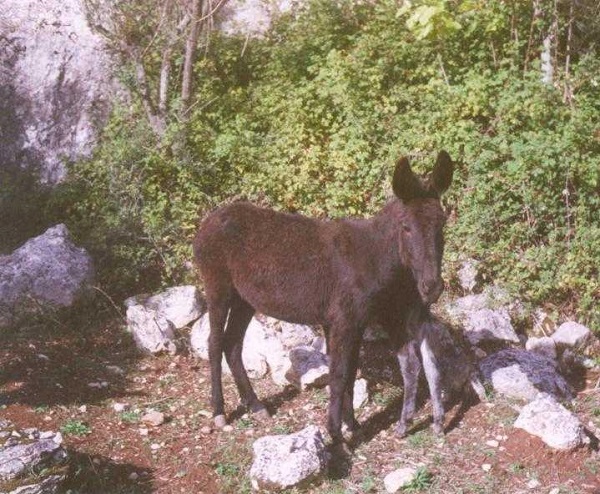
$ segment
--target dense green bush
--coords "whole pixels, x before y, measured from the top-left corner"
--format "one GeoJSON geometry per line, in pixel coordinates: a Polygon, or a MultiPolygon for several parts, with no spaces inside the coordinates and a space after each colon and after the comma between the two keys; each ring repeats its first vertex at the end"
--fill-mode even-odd
{"type": "Polygon", "coordinates": [[[266,37],[249,41],[215,34],[211,51],[196,64],[196,102],[186,122],[173,121],[166,137],[157,143],[135,109],[117,110],[93,159],[74,165],[67,195],[71,217],[105,261],[107,280],[120,285],[151,280],[177,281],[184,275],[197,216],[225,200],[242,196],[283,209],[329,217],[372,214],[384,203],[393,162],[401,154],[411,154],[418,170],[430,169],[436,151],[445,147],[458,161],[456,180],[445,202],[452,213],[448,230],[447,264],[452,272],[461,256],[474,256],[482,261],[488,278],[509,284],[519,296],[595,324],[600,323],[598,269],[600,254],[599,192],[600,130],[599,58],[593,51],[572,59],[568,77],[557,70],[555,86],[542,85],[535,57],[529,55],[530,3],[504,2],[423,2],[399,8],[396,2],[380,2],[378,6],[322,1],[282,18],[266,37]],[[566,103],[562,89],[567,81],[575,97],[566,103]]]}

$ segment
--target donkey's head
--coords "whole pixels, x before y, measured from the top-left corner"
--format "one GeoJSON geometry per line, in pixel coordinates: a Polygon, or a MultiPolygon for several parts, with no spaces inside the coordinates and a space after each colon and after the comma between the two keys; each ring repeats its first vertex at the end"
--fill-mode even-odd
{"type": "Polygon", "coordinates": [[[399,247],[403,264],[412,272],[422,301],[428,306],[437,301],[443,290],[443,280],[441,274],[441,265],[444,245],[443,230],[445,222],[445,214],[440,202],[440,197],[450,185],[453,172],[453,164],[449,154],[442,150],[438,155],[435,167],[428,179],[423,181],[412,172],[407,158],[400,159],[396,167],[393,179],[393,189],[395,194],[403,203],[399,220],[399,247]]]}

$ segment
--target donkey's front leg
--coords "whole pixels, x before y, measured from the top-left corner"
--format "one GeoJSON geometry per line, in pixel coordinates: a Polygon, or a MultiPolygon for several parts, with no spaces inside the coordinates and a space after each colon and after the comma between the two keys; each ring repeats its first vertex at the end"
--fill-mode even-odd
{"type": "Polygon", "coordinates": [[[433,410],[433,429],[436,434],[443,434],[444,430],[444,407],[442,397],[440,374],[437,360],[428,342],[426,333],[420,343],[420,350],[422,358],[425,375],[428,383],[433,410]]]}
{"type": "Polygon", "coordinates": [[[416,341],[411,340],[402,347],[397,355],[404,383],[403,404],[400,419],[396,427],[396,433],[401,437],[405,436],[414,416],[416,408],[416,401],[419,377],[421,369],[421,364],[418,353],[416,341]]]}

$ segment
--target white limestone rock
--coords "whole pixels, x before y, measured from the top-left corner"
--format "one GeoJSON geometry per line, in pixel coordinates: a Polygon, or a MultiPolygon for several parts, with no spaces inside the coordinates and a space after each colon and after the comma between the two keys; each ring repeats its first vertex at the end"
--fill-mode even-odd
{"type": "Polygon", "coordinates": [[[550,395],[541,392],[534,401],[523,407],[514,425],[515,427],[520,428],[535,436],[539,437],[550,447],[561,450],[571,450],[584,445],[587,441],[583,426],[577,418],[550,395]]]}
{"type": "Polygon", "coordinates": [[[541,354],[551,359],[557,359],[557,351],[556,344],[555,340],[549,337],[529,337],[527,341],[525,346],[526,350],[541,354]]]}
{"type": "Polygon", "coordinates": [[[589,343],[592,338],[592,334],[591,330],[584,326],[575,322],[572,321],[566,322],[560,325],[556,331],[551,337],[558,346],[563,348],[567,347],[572,349],[579,350],[584,349],[587,344],[589,343]]]}
{"type": "Polygon", "coordinates": [[[326,451],[322,435],[318,427],[311,425],[297,433],[286,435],[264,436],[253,443],[254,457],[250,472],[252,486],[256,489],[271,491],[283,490],[294,487],[303,488],[315,481],[325,474],[329,457],[326,451]]]}
{"type": "Polygon", "coordinates": [[[407,486],[414,480],[417,471],[416,468],[410,467],[404,467],[393,471],[386,475],[384,479],[384,484],[386,491],[391,494],[397,492],[401,489],[407,486]]]}

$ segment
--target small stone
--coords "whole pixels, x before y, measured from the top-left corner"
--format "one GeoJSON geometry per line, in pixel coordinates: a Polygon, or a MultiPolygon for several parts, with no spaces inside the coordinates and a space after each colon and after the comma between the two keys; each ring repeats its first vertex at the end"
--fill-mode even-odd
{"type": "Polygon", "coordinates": [[[45,431],[40,433],[40,439],[46,439],[53,438],[55,435],[55,433],[51,431],[45,431]]]}
{"type": "Polygon", "coordinates": [[[81,413],[86,413],[87,411],[87,405],[80,405],[82,406],[78,407],[78,411],[81,413]]]}
{"type": "Polygon", "coordinates": [[[394,493],[398,491],[407,485],[411,483],[414,478],[416,474],[416,469],[411,467],[404,467],[396,470],[386,475],[384,479],[384,485],[387,493],[394,493]]]}
{"type": "Polygon", "coordinates": [[[363,378],[356,380],[354,384],[353,399],[353,408],[356,410],[367,404],[368,398],[367,381],[363,378]]]}
{"type": "Polygon", "coordinates": [[[534,489],[538,488],[541,484],[537,479],[532,479],[527,482],[527,487],[530,489],[534,489]]]}
{"type": "Polygon", "coordinates": [[[161,445],[157,443],[152,443],[150,447],[152,451],[158,451],[161,447],[161,445]]]}
{"type": "Polygon", "coordinates": [[[492,466],[491,464],[482,464],[481,468],[482,468],[483,471],[488,472],[491,470],[492,466]]]}
{"type": "Polygon", "coordinates": [[[223,432],[229,433],[233,431],[234,429],[232,425],[228,424],[222,428],[223,432]]]}
{"type": "Polygon", "coordinates": [[[528,338],[525,346],[526,350],[535,352],[546,356],[552,359],[556,359],[557,355],[556,344],[552,338],[548,337],[531,337],[528,338]]]}
{"type": "Polygon", "coordinates": [[[142,416],[141,421],[146,424],[155,427],[162,425],[165,421],[165,417],[163,413],[155,410],[152,410],[142,416]]]}
{"type": "Polygon", "coordinates": [[[123,369],[118,366],[114,365],[107,365],[106,368],[108,371],[116,375],[124,375],[125,373],[123,369]]]}
{"type": "Polygon", "coordinates": [[[113,410],[118,413],[121,413],[125,411],[129,408],[129,404],[123,403],[114,403],[113,406],[113,410]]]}
{"type": "Polygon", "coordinates": [[[136,481],[139,477],[139,476],[136,472],[132,472],[128,477],[129,480],[136,481]]]}
{"type": "Polygon", "coordinates": [[[592,336],[591,330],[584,326],[575,322],[571,321],[562,324],[551,337],[555,341],[558,346],[569,347],[576,349],[580,349],[586,346],[592,336]]]}
{"type": "Polygon", "coordinates": [[[212,428],[208,426],[203,426],[200,430],[201,433],[207,435],[211,433],[212,433],[212,428]]]}
{"type": "Polygon", "coordinates": [[[50,358],[44,354],[37,354],[37,358],[41,360],[48,361],[50,360],[50,358]]]}
{"type": "Polygon", "coordinates": [[[487,442],[486,440],[486,445],[490,447],[497,448],[499,446],[499,442],[496,440],[488,440],[487,442]]]}
{"type": "Polygon", "coordinates": [[[148,436],[149,432],[149,429],[145,428],[139,428],[138,431],[141,436],[148,436]]]}
{"type": "Polygon", "coordinates": [[[63,443],[63,437],[61,432],[56,432],[53,439],[54,442],[59,445],[63,443]]]}
{"type": "Polygon", "coordinates": [[[560,492],[560,488],[556,487],[552,489],[551,489],[548,494],[559,494],[560,492]]]}

